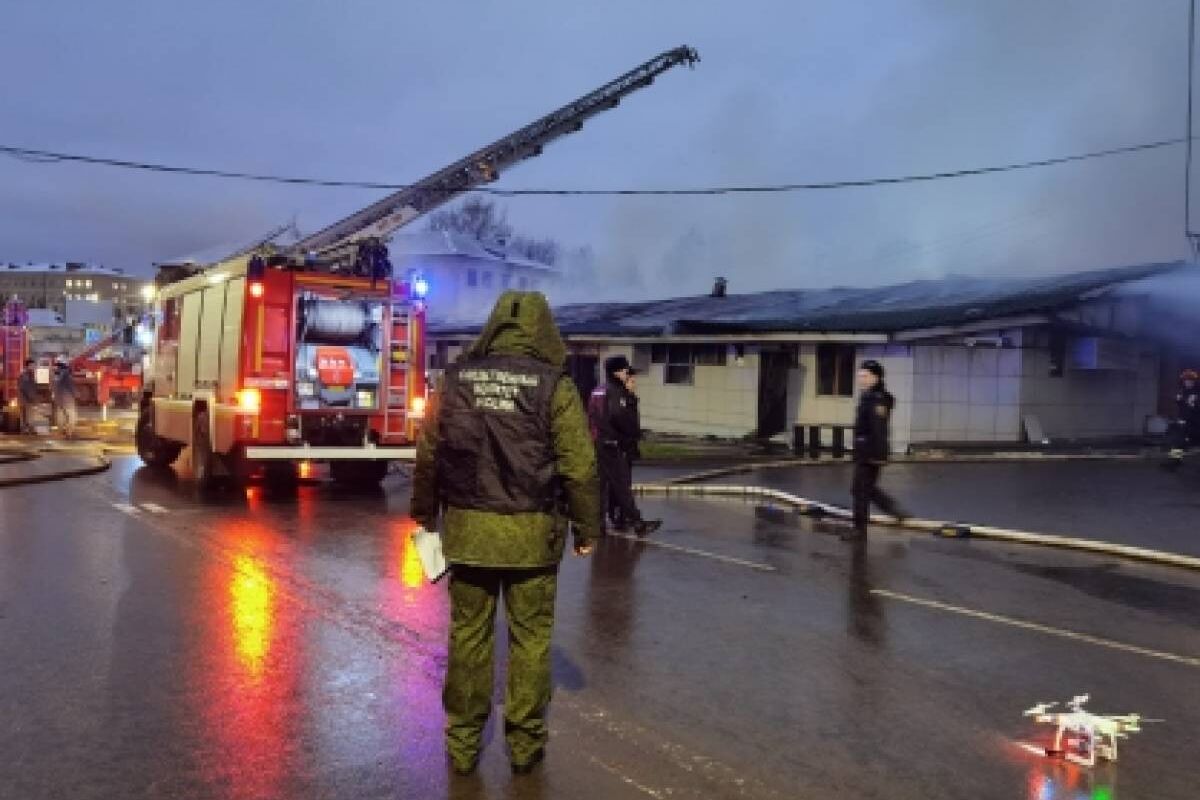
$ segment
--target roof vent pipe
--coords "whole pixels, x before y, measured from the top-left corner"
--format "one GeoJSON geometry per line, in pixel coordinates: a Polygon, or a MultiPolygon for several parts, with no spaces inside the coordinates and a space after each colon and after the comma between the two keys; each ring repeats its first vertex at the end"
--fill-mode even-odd
{"type": "Polygon", "coordinates": [[[727,292],[727,279],[724,277],[716,277],[711,295],[713,298],[722,298],[726,296],[727,292]]]}

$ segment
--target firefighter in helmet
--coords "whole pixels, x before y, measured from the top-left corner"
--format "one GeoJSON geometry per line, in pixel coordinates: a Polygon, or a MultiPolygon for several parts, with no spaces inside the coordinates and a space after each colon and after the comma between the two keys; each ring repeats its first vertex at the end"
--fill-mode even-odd
{"type": "Polygon", "coordinates": [[[1169,454],[1168,466],[1177,467],[1182,461],[1187,450],[1200,444],[1200,376],[1195,369],[1187,368],[1180,373],[1179,388],[1176,397],[1177,418],[1172,426],[1171,447],[1169,454]]]}
{"type": "Polygon", "coordinates": [[[418,524],[435,531],[440,516],[444,555],[451,568],[449,654],[443,696],[447,722],[447,750],[454,772],[467,775],[476,768],[492,703],[494,618],[502,594],[508,623],[509,652],[504,728],[514,773],[526,773],[542,760],[547,737],[546,711],[551,697],[550,651],[558,568],[571,524],[576,555],[589,555],[599,534],[600,511],[595,456],[579,392],[564,372],[566,351],[545,297],[537,292],[503,292],[476,342],[446,373],[437,406],[425,422],[414,471],[411,515],[418,524]]]}

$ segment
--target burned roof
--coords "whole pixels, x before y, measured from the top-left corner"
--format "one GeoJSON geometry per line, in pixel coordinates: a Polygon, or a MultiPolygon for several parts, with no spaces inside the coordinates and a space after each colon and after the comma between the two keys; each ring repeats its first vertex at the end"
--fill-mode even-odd
{"type": "MultiPolygon", "coordinates": [[[[956,275],[877,288],[838,287],[815,290],[784,290],[718,297],[705,295],[634,303],[590,303],[561,305],[554,312],[564,335],[646,336],[801,332],[882,333],[967,323],[978,320],[1053,312],[1127,283],[1195,266],[1182,261],[1103,269],[1044,278],[987,278],[956,275]]],[[[449,334],[475,332],[477,325],[432,325],[431,332],[449,334]]]]}

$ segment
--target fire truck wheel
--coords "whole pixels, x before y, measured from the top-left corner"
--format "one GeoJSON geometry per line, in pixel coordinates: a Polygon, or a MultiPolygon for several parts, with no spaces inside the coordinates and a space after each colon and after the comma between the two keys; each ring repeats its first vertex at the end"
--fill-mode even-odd
{"type": "Polygon", "coordinates": [[[152,416],[148,413],[144,412],[140,414],[135,434],[135,443],[138,454],[146,465],[155,468],[165,468],[170,466],[178,457],[182,449],[180,445],[164,440],[156,435],[152,416]]]}
{"type": "Polygon", "coordinates": [[[210,491],[217,485],[216,466],[217,455],[213,452],[210,437],[209,416],[207,411],[200,411],[194,418],[192,442],[192,470],[198,488],[202,491],[210,491]]]}
{"type": "Polygon", "coordinates": [[[386,477],[388,470],[388,461],[372,460],[370,461],[334,461],[330,463],[330,473],[334,482],[349,488],[373,488],[378,486],[386,477]]]}

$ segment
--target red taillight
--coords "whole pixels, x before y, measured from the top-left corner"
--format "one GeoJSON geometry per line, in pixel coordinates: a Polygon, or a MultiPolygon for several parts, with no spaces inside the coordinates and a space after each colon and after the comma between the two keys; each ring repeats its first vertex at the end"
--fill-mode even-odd
{"type": "Polygon", "coordinates": [[[258,281],[254,281],[249,284],[249,293],[252,298],[259,299],[263,297],[264,293],[264,286],[262,282],[258,281]]]}

